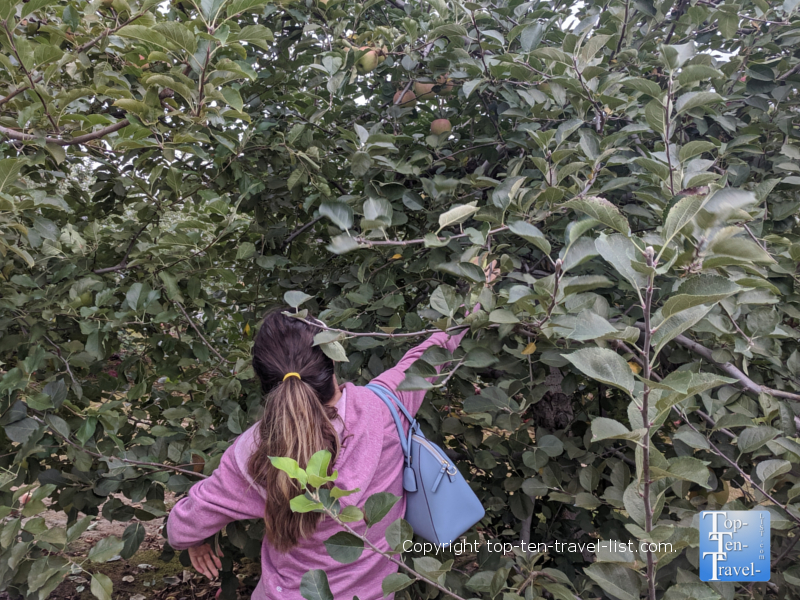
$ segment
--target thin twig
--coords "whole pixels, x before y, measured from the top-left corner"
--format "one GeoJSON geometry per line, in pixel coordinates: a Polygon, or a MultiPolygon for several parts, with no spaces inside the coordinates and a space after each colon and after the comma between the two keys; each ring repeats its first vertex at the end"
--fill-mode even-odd
{"type": "Polygon", "coordinates": [[[188,314],[180,302],[176,301],[172,302],[177,306],[188,322],[206,346],[221,360],[229,364],[233,364],[235,362],[226,359],[211,345],[188,314]]]}
{"type": "Polygon", "coordinates": [[[465,599],[421,574],[392,555],[379,549],[365,536],[360,535],[348,524],[336,518],[337,516],[333,512],[326,508],[325,511],[329,516],[335,520],[349,533],[363,541],[373,551],[383,556],[388,560],[413,576],[416,580],[425,582],[430,586],[457,600],[465,600],[465,599]]]}
{"type": "Polygon", "coordinates": [[[127,247],[124,255],[121,261],[115,266],[92,270],[94,274],[102,274],[112,272],[116,272],[127,269],[129,256],[135,243],[151,222],[147,221],[134,235],[127,247]]]}
{"type": "Polygon", "coordinates": [[[166,469],[185,474],[204,478],[208,478],[209,476],[198,472],[186,470],[181,468],[163,464],[129,459],[113,456],[108,456],[88,450],[70,439],[70,438],[63,435],[39,417],[33,416],[32,418],[38,422],[47,426],[49,430],[70,445],[83,452],[96,458],[103,459],[114,459],[125,463],[139,466],[154,467],[160,470],[166,469]]]}
{"type": "MultiPolygon", "coordinates": [[[[641,413],[643,425],[645,432],[642,443],[642,476],[644,487],[642,496],[644,508],[645,526],[645,532],[649,534],[653,528],[653,507],[651,503],[651,486],[653,482],[650,477],[650,463],[651,429],[653,425],[649,415],[649,398],[651,389],[647,382],[650,378],[651,372],[650,347],[652,331],[650,319],[651,315],[654,287],[655,271],[657,264],[653,247],[649,246],[644,250],[650,273],[642,307],[645,323],[642,356],[643,368],[642,373],[645,383],[642,398],[641,413]]],[[[648,600],[656,600],[655,579],[655,563],[652,551],[648,549],[646,554],[647,572],[648,600]]]]}
{"type": "MultiPolygon", "coordinates": [[[[761,493],[766,498],[776,506],[784,510],[788,517],[800,525],[800,518],[791,513],[786,506],[779,502],[762,487],[757,483],[739,466],[737,462],[731,459],[711,442],[711,439],[705,438],[711,450],[735,469],[746,482],[761,493]]],[[[681,411],[676,407],[673,407],[687,425],[696,433],[703,435],[699,430],[688,418],[686,414],[681,411]]]]}

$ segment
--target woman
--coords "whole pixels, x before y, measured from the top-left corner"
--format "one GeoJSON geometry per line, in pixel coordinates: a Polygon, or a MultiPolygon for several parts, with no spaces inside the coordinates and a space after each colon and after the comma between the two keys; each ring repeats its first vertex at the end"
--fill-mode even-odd
{"type": "MultiPolygon", "coordinates": [[[[333,596],[338,599],[382,600],[381,581],[399,568],[382,556],[367,549],[356,562],[345,566],[329,557],[323,542],[343,528],[336,522],[317,513],[291,513],[289,500],[300,493],[287,476],[272,467],[268,457],[292,457],[303,467],[314,453],[325,448],[331,452],[333,468],[338,470],[337,487],[359,491],[341,499],[342,506],[355,505],[361,507],[370,495],[386,491],[401,498],[384,519],[367,531],[364,522],[352,524],[353,528],[382,550],[390,550],[384,534],[387,526],[405,514],[402,480],[403,456],[395,424],[386,405],[370,390],[349,383],[338,385],[333,363],[312,340],[319,328],[273,311],[265,316],[253,347],[253,365],[267,400],[261,421],[246,431],[227,449],[212,477],[196,484],[172,509],[166,526],[170,545],[177,549],[188,548],[194,568],[211,579],[222,565],[205,540],[233,520],[261,518],[265,520],[266,534],[262,544],[262,577],[252,597],[256,600],[275,599],[301,600],[299,589],[302,576],[311,569],[325,570],[333,596]]],[[[406,371],[429,347],[437,345],[455,351],[467,330],[458,334],[436,333],[404,355],[398,364],[372,380],[394,391],[413,416],[422,404],[425,391],[397,391],[406,371]]],[[[494,263],[489,267],[487,280],[492,281],[494,263]]]]}

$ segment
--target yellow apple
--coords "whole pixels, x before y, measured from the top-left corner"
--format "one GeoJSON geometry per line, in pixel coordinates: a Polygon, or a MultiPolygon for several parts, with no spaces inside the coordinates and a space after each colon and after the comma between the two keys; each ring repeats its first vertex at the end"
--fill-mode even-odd
{"type": "Polygon", "coordinates": [[[440,135],[444,133],[452,131],[452,125],[450,121],[445,118],[441,119],[437,119],[432,122],[430,128],[432,134],[436,135],[440,135]]]}

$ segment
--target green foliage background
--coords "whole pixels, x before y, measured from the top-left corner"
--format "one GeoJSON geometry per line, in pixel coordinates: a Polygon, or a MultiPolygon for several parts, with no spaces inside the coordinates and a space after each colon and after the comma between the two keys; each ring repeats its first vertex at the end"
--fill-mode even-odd
{"type": "MultiPolygon", "coordinates": [[[[362,384],[394,363],[419,336],[395,336],[468,324],[471,330],[421,412],[427,433],[450,448],[488,509],[479,529],[483,539],[544,541],[609,539],[669,541],[675,552],[589,558],[575,552],[541,556],[482,554],[467,564],[450,555],[406,558],[419,572],[463,597],[496,598],[800,598],[798,550],[800,451],[797,418],[800,382],[798,266],[800,22],[797,0],[611,0],[604,2],[389,0],[266,3],[262,0],[152,1],[0,0],[0,425],[0,588],[28,598],[45,598],[75,563],[64,551],[95,517],[130,522],[124,537],[104,542],[87,557],[96,562],[135,553],[144,534],[137,522],[165,516],[164,492],[182,493],[216,466],[222,452],[258,415],[260,397],[248,359],[252,337],[262,311],[287,300],[336,328],[319,339],[340,362],[341,377],[362,384]],[[698,577],[698,511],[762,506],[772,513],[772,580],[768,585],[700,584],[698,577]],[[435,85],[415,106],[398,106],[394,92],[413,89],[412,81],[435,85]],[[492,290],[471,258],[497,258],[503,275],[492,290]],[[376,69],[360,76],[354,65],[371,47],[387,55],[376,69]],[[66,511],[68,528],[47,528],[44,510],[66,511]],[[431,136],[430,122],[449,118],[452,132],[431,136]],[[465,320],[460,305],[483,307],[465,320]],[[20,495],[33,489],[33,497],[20,512],[20,495]]],[[[257,556],[261,529],[238,524],[229,527],[223,544],[237,555],[257,556]]],[[[405,386],[421,388],[433,365],[452,358],[432,352],[416,365],[405,386]]],[[[420,581],[400,593],[429,599],[444,593],[420,581]]],[[[91,591],[109,599],[111,580],[97,575],[91,591]]]]}

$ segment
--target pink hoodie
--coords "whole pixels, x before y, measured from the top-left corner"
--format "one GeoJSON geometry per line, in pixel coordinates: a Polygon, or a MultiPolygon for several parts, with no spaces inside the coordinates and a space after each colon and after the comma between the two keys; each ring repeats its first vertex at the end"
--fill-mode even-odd
{"type": "MultiPolygon", "coordinates": [[[[343,489],[360,491],[341,499],[341,506],[356,505],[363,509],[366,499],[375,493],[388,492],[402,498],[381,522],[369,529],[366,537],[381,550],[389,550],[385,535],[386,527],[406,514],[402,483],[403,457],[395,424],[387,407],[378,397],[366,388],[347,383],[342,386],[343,396],[337,405],[344,422],[337,427],[344,445],[334,465],[339,474],[336,485],[343,489]]],[[[211,477],[196,484],[172,509],[167,524],[169,544],[176,549],[183,549],[200,544],[234,520],[264,518],[264,490],[254,484],[247,473],[247,461],[257,440],[256,425],[236,439],[225,452],[218,467],[211,477]]],[[[334,597],[340,599],[383,600],[381,585],[384,578],[398,570],[396,565],[367,548],[355,563],[344,565],[327,555],[323,542],[343,528],[327,517],[319,525],[313,537],[303,540],[288,553],[279,553],[264,539],[261,553],[262,577],[252,596],[253,600],[281,599],[302,600],[299,589],[302,576],[310,569],[325,570],[334,597]]],[[[407,352],[397,365],[372,380],[394,391],[404,378],[406,370],[430,347],[436,345],[455,351],[465,333],[451,336],[443,332],[433,334],[424,342],[407,352]]],[[[414,416],[424,400],[425,391],[401,391],[396,394],[414,416]]],[[[350,525],[362,536],[366,527],[363,521],[350,525]]]]}

